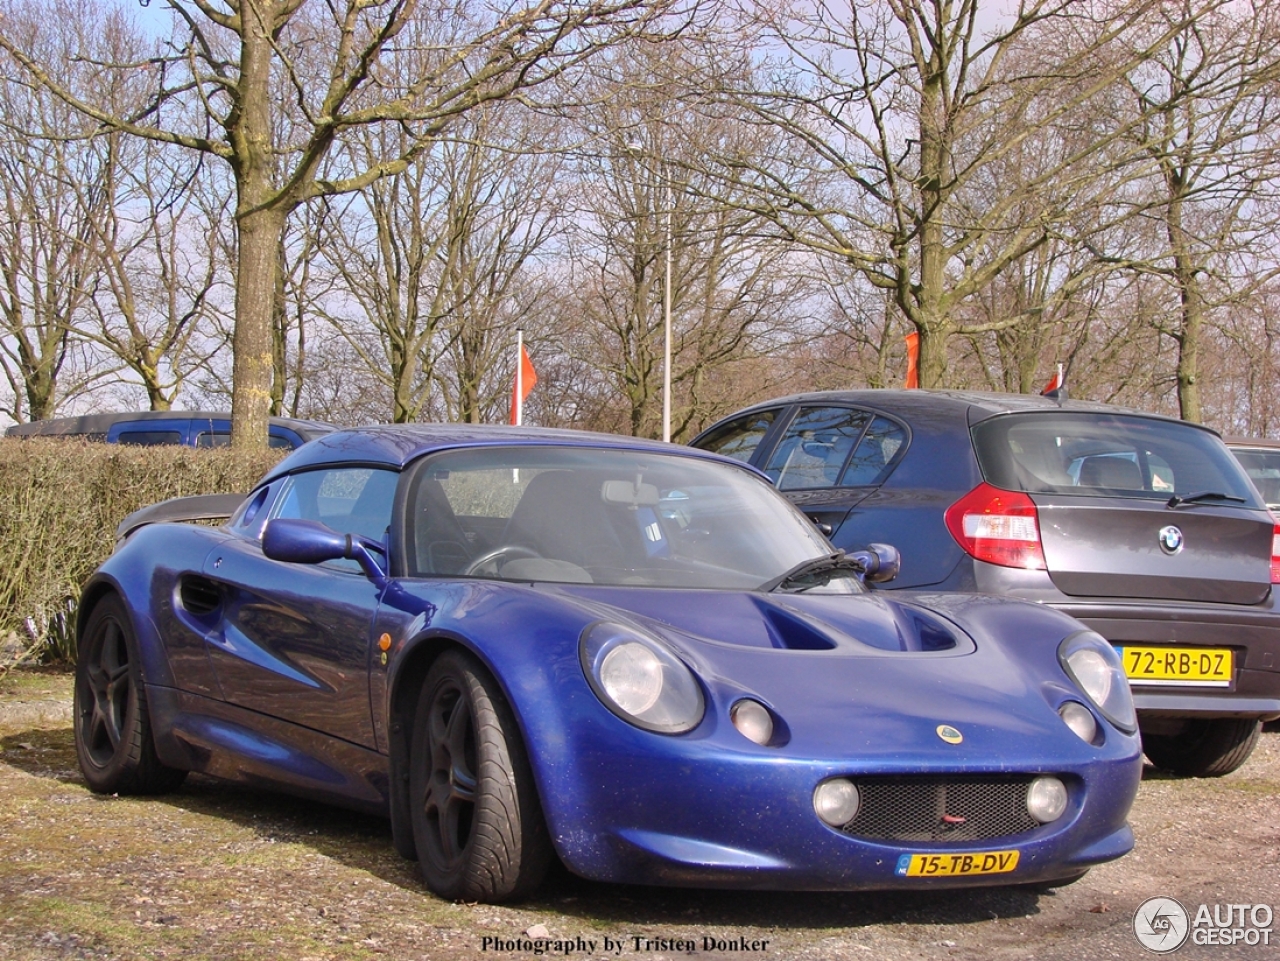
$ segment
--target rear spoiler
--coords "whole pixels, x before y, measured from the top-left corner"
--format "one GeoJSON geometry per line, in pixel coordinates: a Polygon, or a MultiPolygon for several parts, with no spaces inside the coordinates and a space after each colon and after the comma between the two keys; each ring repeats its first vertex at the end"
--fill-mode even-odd
{"type": "Polygon", "coordinates": [[[175,498],[145,507],[131,513],[122,520],[116,530],[116,541],[122,541],[139,528],[156,523],[227,519],[232,515],[248,495],[238,494],[209,494],[175,498]]]}

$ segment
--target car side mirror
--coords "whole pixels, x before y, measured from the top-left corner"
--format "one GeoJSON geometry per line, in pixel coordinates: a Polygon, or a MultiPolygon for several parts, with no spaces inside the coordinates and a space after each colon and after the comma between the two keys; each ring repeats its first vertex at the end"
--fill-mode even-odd
{"type": "Polygon", "coordinates": [[[274,518],[266,523],[262,536],[262,551],[270,559],[288,563],[315,564],[338,559],[355,559],[369,578],[378,586],[384,585],[387,577],[371,553],[386,553],[382,545],[359,534],[340,534],[320,522],[294,518],[274,518]]]}
{"type": "Polygon", "coordinates": [[[878,543],[871,543],[866,549],[850,552],[849,556],[863,564],[865,581],[876,583],[883,583],[893,580],[900,573],[901,559],[899,551],[894,546],[878,543]]]}

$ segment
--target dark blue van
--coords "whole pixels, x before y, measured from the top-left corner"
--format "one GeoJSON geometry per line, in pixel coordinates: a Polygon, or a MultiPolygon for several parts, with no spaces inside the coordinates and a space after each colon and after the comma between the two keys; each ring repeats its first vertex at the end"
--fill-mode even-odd
{"type": "MultiPolygon", "coordinates": [[[[100,414],[48,419],[12,426],[6,432],[6,436],[75,436],[107,442],[141,446],[180,445],[203,448],[229,445],[231,437],[231,415],[226,412],[180,411],[147,411],[100,414]]],[[[278,449],[293,449],[316,437],[331,432],[335,427],[325,423],[298,419],[272,417],[269,421],[269,446],[278,449]]]]}

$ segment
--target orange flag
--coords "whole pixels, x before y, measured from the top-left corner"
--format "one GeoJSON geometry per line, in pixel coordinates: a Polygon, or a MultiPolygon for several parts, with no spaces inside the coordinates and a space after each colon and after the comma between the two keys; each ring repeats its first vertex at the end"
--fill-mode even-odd
{"type": "Polygon", "coordinates": [[[1064,365],[1059,362],[1053,377],[1041,392],[1042,395],[1047,396],[1055,395],[1064,388],[1065,384],[1064,365]]]}
{"type": "Polygon", "coordinates": [[[907,355],[907,367],[904,387],[910,389],[918,388],[919,332],[911,332],[905,336],[907,355]]]}
{"type": "Polygon", "coordinates": [[[537,374],[527,352],[520,342],[519,347],[519,362],[513,383],[511,408],[510,413],[510,423],[517,426],[523,423],[522,408],[525,401],[537,382],[537,374]]]}

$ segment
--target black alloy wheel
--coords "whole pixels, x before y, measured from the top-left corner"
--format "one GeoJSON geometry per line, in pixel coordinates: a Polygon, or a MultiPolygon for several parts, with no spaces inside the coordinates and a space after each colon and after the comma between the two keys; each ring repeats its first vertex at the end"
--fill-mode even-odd
{"type": "Polygon", "coordinates": [[[410,782],[413,831],[420,867],[428,887],[439,896],[453,900],[496,902],[526,897],[543,879],[553,857],[522,739],[512,714],[491,676],[473,657],[455,649],[442,654],[429,671],[419,699],[412,740],[410,782]]]}
{"type": "Polygon", "coordinates": [[[164,765],[156,755],[133,628],[120,598],[108,595],[94,607],[79,645],[74,693],[74,734],[79,765],[89,786],[95,793],[156,794],[176,790],[188,773],[164,765]]]}

